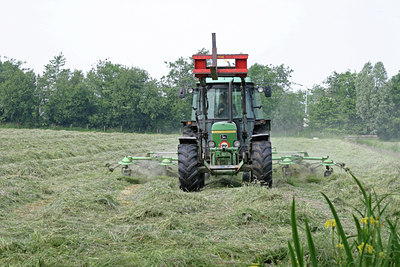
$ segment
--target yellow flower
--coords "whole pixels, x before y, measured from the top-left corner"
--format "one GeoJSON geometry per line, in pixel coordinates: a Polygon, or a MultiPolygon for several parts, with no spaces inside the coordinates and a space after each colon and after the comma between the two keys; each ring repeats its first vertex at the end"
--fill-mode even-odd
{"type": "Polygon", "coordinates": [[[373,247],[372,246],[367,244],[366,248],[369,254],[372,254],[373,252],[373,247]]]}
{"type": "Polygon", "coordinates": [[[376,223],[375,219],[372,217],[370,217],[370,223],[371,225],[376,223]]]}
{"type": "Polygon", "coordinates": [[[328,228],[331,226],[332,228],[336,226],[336,222],[335,219],[329,219],[331,220],[327,220],[325,224],[325,227],[328,228]]]}
{"type": "Polygon", "coordinates": [[[376,217],[376,219],[372,218],[374,217],[365,217],[360,220],[360,223],[362,223],[366,225],[371,224],[369,225],[374,225],[375,223],[376,227],[379,227],[380,225],[379,220],[377,219],[380,217],[376,217]]]}
{"type": "Polygon", "coordinates": [[[340,243],[335,246],[338,248],[343,248],[344,246],[344,245],[340,243]]]}
{"type": "Polygon", "coordinates": [[[379,258],[383,258],[384,260],[385,256],[385,252],[380,252],[379,254],[379,258]]]}
{"type": "Polygon", "coordinates": [[[358,246],[356,247],[358,248],[360,255],[363,251],[363,248],[365,252],[371,254],[373,253],[373,247],[367,243],[366,244],[363,242],[358,246]],[[365,250],[364,248],[365,245],[365,250]]]}

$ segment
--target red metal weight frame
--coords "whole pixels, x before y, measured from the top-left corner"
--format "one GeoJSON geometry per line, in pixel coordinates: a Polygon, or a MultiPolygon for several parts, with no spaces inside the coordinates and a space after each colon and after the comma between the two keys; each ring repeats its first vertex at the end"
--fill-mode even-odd
{"type": "MultiPolygon", "coordinates": [[[[221,77],[246,77],[248,72],[247,65],[248,54],[218,54],[216,59],[235,59],[235,66],[231,67],[217,67],[217,75],[221,77]]],[[[211,71],[209,67],[207,67],[207,60],[212,59],[212,55],[193,55],[194,63],[194,67],[193,74],[198,78],[211,77],[211,71]]]]}

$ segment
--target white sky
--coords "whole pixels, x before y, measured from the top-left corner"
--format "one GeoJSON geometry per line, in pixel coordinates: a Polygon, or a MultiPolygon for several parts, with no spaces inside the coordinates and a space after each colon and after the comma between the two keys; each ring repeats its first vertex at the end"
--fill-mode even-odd
{"type": "Polygon", "coordinates": [[[173,61],[181,56],[188,57],[202,48],[211,49],[211,33],[216,31],[218,53],[249,53],[249,66],[255,63],[279,65],[284,64],[294,70],[292,81],[310,87],[314,84],[320,83],[334,71],[343,72],[347,70],[360,71],[364,63],[382,61],[390,77],[398,73],[400,69],[400,1],[396,0],[291,0],[246,0],[204,0],[200,1],[150,0],[34,0],[0,0],[0,55],[28,62],[23,66],[34,69],[36,73],[41,73],[45,64],[62,51],[67,60],[67,67],[87,72],[100,60],[108,59],[115,63],[142,68],[148,71],[152,77],[159,78],[168,73],[164,61],[173,61]]]}

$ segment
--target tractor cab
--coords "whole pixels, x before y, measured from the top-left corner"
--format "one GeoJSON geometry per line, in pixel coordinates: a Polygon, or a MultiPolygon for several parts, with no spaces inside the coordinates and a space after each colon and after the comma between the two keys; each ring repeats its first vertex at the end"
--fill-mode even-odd
{"type": "MultiPolygon", "coordinates": [[[[206,105],[206,110],[202,111],[202,99],[200,83],[197,84],[197,88],[193,91],[193,96],[191,122],[201,121],[206,115],[206,126],[208,138],[208,142],[209,146],[221,147],[223,145],[235,146],[240,147],[240,144],[244,144],[248,141],[242,135],[244,128],[242,124],[243,120],[242,104],[241,79],[237,77],[232,78],[224,77],[219,77],[216,81],[210,78],[206,78],[207,89],[205,99],[206,105]],[[232,142],[226,142],[226,136],[224,128],[230,136],[234,136],[232,142]],[[231,94],[229,88],[231,85],[231,94]]],[[[251,131],[254,127],[254,122],[263,116],[261,106],[261,95],[255,88],[249,77],[246,77],[245,109],[246,119],[251,131]]]]}
{"type": "MultiPolygon", "coordinates": [[[[218,80],[213,80],[210,78],[206,78],[206,83],[208,87],[206,99],[207,103],[207,113],[208,119],[215,120],[229,120],[230,111],[232,114],[232,119],[240,119],[242,116],[241,90],[240,87],[241,82],[240,78],[233,78],[219,77],[218,80]],[[233,79],[232,94],[232,110],[230,110],[229,99],[229,84],[233,79]]],[[[193,107],[196,107],[192,111],[191,119],[194,120],[196,119],[196,109],[201,110],[202,106],[201,103],[201,98],[199,95],[199,90],[193,90],[193,107]]],[[[248,117],[254,117],[253,111],[251,105],[252,102],[248,94],[247,99],[248,106],[246,107],[247,111],[248,117]]],[[[252,85],[250,78],[247,77],[245,80],[246,84],[252,85]]],[[[197,87],[200,86],[198,82],[197,87]]]]}

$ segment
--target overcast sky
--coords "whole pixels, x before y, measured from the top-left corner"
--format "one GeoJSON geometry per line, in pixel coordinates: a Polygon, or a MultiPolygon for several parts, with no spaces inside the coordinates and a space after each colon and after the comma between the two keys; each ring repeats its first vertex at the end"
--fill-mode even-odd
{"type": "Polygon", "coordinates": [[[320,83],[334,71],[343,72],[347,70],[360,71],[364,63],[382,61],[390,77],[398,73],[400,69],[400,0],[336,0],[332,1],[316,0],[250,0],[246,1],[238,0],[167,1],[155,0],[130,1],[116,0],[0,0],[0,56],[5,56],[27,62],[24,67],[33,68],[37,74],[43,72],[43,67],[53,57],[61,52],[66,56],[68,68],[89,71],[100,60],[108,59],[112,62],[130,66],[134,66],[147,70],[153,78],[159,78],[168,73],[164,61],[174,61],[181,56],[188,57],[202,48],[211,49],[211,33],[216,31],[218,53],[249,53],[249,66],[255,63],[276,65],[283,64],[293,69],[292,81],[308,87],[320,83]]]}

